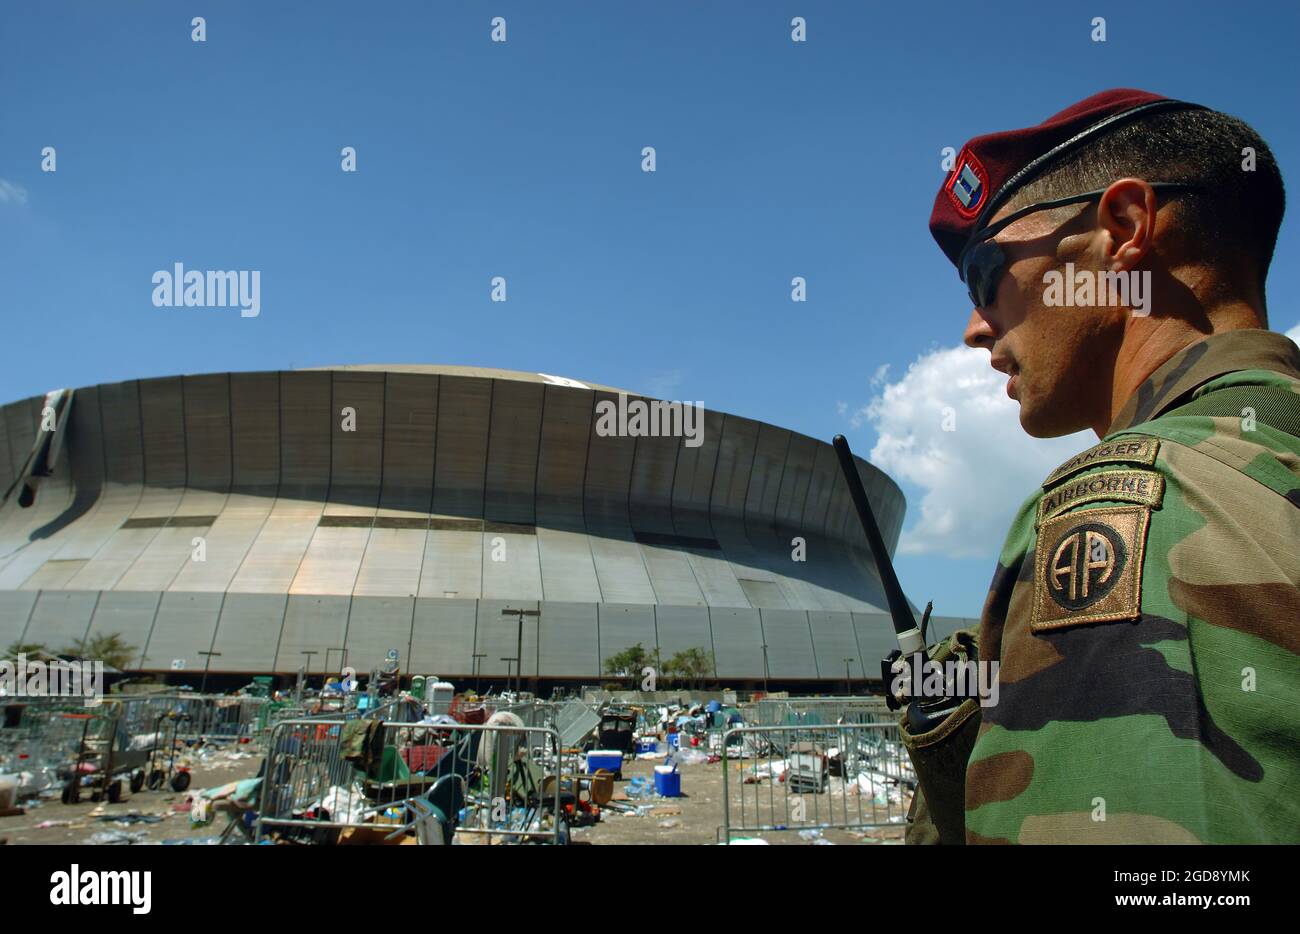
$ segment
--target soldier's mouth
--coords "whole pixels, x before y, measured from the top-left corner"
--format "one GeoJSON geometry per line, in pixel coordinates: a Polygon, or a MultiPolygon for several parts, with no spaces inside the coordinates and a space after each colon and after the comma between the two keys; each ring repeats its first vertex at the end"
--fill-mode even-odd
{"type": "Polygon", "coordinates": [[[1006,388],[1007,395],[1013,399],[1017,399],[1016,392],[1020,370],[1018,366],[1011,358],[1003,356],[993,356],[990,361],[993,368],[1009,376],[1006,388]]]}

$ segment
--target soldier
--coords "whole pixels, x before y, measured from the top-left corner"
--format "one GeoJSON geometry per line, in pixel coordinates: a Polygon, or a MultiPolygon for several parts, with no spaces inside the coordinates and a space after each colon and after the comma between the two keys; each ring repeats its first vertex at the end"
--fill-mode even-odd
{"type": "MultiPolygon", "coordinates": [[[[1268,331],[1264,284],[1284,208],[1282,178],[1267,144],[1242,121],[1204,107],[1121,88],[1091,96],[1034,127],[976,137],[964,147],[935,200],[929,229],[964,281],[974,306],[964,343],[989,350],[1030,436],[1051,438],[1091,427],[1101,442],[1060,464],[1024,502],[1004,543],[977,634],[979,658],[1000,663],[999,703],[981,711],[968,702],[936,729],[907,732],[924,790],[935,818],[956,797],[956,840],[977,843],[1300,842],[1300,384],[1300,351],[1286,336],[1268,331]],[[926,780],[944,762],[957,781],[926,780]]],[[[909,839],[933,838],[924,800],[909,839]]]]}

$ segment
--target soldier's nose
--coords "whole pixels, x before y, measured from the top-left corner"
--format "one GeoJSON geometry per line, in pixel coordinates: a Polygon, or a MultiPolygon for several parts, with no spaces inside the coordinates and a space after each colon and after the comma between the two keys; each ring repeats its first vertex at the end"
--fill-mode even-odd
{"type": "Polygon", "coordinates": [[[963,341],[966,346],[977,349],[982,348],[991,350],[997,335],[992,325],[980,312],[977,307],[972,313],[964,332],[963,341]]]}

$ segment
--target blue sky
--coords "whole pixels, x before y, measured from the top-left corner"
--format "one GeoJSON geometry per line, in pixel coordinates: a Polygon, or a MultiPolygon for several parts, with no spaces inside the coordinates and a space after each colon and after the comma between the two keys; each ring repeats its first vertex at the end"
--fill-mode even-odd
{"type": "MultiPolygon", "coordinates": [[[[1009,403],[944,437],[928,430],[927,407],[954,393],[958,410],[1002,387],[953,352],[970,309],[956,277],[925,226],[942,175],[939,152],[978,133],[1030,124],[1103,87],[1136,86],[1204,103],[1247,119],[1273,146],[1288,180],[1300,178],[1294,49],[1300,18],[1296,3],[993,4],[824,2],[493,3],[114,3],[12,4],[0,22],[0,294],[6,325],[0,348],[0,399],[138,376],[363,362],[455,362],[551,373],[690,400],[826,438],[840,431],[899,475],[909,499],[908,543],[898,569],[911,598],[949,615],[977,615],[1015,501],[1071,447],[1021,439],[1009,403]],[[261,315],[246,320],[234,309],[154,308],[150,276],[178,261],[191,268],[261,270],[261,315]],[[491,277],[507,277],[509,302],[489,301],[491,277]],[[490,17],[506,17],[508,42],[489,42],[490,17]],[[807,278],[808,302],[790,302],[791,277],[807,278]],[[791,17],[807,19],[808,42],[790,42],[791,17]],[[358,172],[340,171],[341,147],[357,148],[358,172]],[[207,42],[191,42],[191,17],[207,17],[207,42]],[[56,147],[58,172],[40,172],[42,147],[56,147]],[[657,172],[640,171],[642,146],[657,148],[657,172]],[[1090,41],[1092,17],[1107,18],[1107,42],[1090,41]]],[[[1294,208],[1284,224],[1269,291],[1273,327],[1284,331],[1300,322],[1295,254],[1300,221],[1294,208]]]]}

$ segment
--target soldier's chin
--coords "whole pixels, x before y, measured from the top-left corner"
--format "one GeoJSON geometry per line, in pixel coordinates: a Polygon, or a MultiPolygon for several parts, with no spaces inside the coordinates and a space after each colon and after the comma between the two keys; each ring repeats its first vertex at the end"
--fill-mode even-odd
{"type": "Polygon", "coordinates": [[[1040,438],[1048,438],[1059,437],[1079,431],[1080,427],[1060,417],[1062,413],[1060,406],[1038,403],[1032,396],[1022,393],[1018,400],[1020,405],[1019,419],[1023,430],[1031,437],[1040,438]]]}

